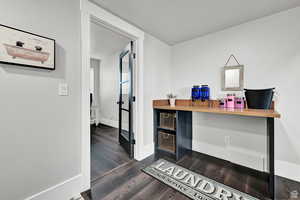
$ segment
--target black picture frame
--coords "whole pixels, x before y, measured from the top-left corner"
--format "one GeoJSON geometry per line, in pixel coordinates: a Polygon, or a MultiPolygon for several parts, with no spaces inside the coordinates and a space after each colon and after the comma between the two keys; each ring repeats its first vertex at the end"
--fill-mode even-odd
{"type": "Polygon", "coordinates": [[[32,68],[42,69],[46,70],[50,70],[52,71],[56,69],[56,43],[55,39],[54,39],[36,34],[26,31],[15,28],[1,24],[0,25],[0,63],[4,64],[13,65],[32,68]],[[24,43],[22,41],[18,41],[16,40],[15,44],[4,44],[7,46],[3,47],[4,45],[3,41],[8,38],[6,38],[2,37],[1,32],[4,29],[10,30],[16,34],[20,33],[21,34],[23,33],[25,38],[26,35],[31,36],[32,36],[37,42],[39,38],[42,42],[47,42],[52,44],[51,52],[44,52],[42,51],[43,47],[39,46],[35,46],[35,49],[31,49],[25,48],[23,47],[24,43]],[[18,51],[27,51],[20,57],[16,56],[15,58],[13,52],[10,56],[7,49],[8,48],[15,52],[18,51]],[[51,63],[48,64],[52,66],[46,66],[45,61],[46,58],[49,53],[49,57],[46,59],[52,58],[51,63]],[[5,56],[9,57],[9,56],[13,58],[11,59],[6,60],[2,57],[5,57],[3,48],[5,48],[6,52],[8,55],[5,56]],[[28,53],[26,54],[32,54],[31,56],[32,59],[26,58],[22,58],[25,57],[30,57],[30,56],[24,54],[28,53]],[[12,62],[12,60],[17,58],[20,60],[17,62],[12,62]],[[29,63],[34,63],[32,62],[36,62],[36,64],[31,64],[29,63]],[[41,63],[40,65],[37,63],[41,63]]]}

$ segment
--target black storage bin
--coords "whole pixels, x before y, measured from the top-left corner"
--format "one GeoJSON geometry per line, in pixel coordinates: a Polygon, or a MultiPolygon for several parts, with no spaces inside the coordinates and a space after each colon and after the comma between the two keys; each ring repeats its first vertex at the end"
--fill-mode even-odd
{"type": "Polygon", "coordinates": [[[253,109],[270,109],[271,107],[275,88],[271,88],[267,89],[244,89],[245,91],[245,95],[247,103],[248,108],[253,109]]]}

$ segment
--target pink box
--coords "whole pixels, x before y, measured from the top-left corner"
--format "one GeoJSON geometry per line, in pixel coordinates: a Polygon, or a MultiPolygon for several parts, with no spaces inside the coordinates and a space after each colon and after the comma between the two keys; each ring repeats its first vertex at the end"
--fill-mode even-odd
{"type": "Polygon", "coordinates": [[[240,97],[236,97],[235,100],[235,108],[239,109],[243,109],[245,104],[244,103],[244,98],[240,97]]]}
{"type": "Polygon", "coordinates": [[[227,98],[227,108],[235,108],[235,96],[233,95],[228,95],[227,98]]]}

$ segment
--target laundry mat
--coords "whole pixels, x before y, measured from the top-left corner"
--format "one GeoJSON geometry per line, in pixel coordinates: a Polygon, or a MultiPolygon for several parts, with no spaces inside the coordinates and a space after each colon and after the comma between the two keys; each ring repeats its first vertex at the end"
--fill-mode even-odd
{"type": "Polygon", "coordinates": [[[142,170],[142,171],[156,179],[173,188],[188,197],[195,200],[260,200],[256,198],[232,188],[201,175],[193,172],[185,168],[179,166],[173,163],[167,161],[163,159],[161,159],[148,166],[142,170]]]}

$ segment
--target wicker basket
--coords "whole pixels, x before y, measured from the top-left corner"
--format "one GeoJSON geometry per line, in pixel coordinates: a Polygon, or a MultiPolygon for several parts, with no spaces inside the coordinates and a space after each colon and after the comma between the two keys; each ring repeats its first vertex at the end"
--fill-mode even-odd
{"type": "Polygon", "coordinates": [[[175,153],[176,149],[176,136],[172,134],[167,133],[162,131],[159,131],[158,134],[158,144],[160,149],[169,151],[175,153]]]}
{"type": "Polygon", "coordinates": [[[172,130],[176,130],[176,114],[174,113],[160,113],[160,128],[163,128],[172,130]]]}

